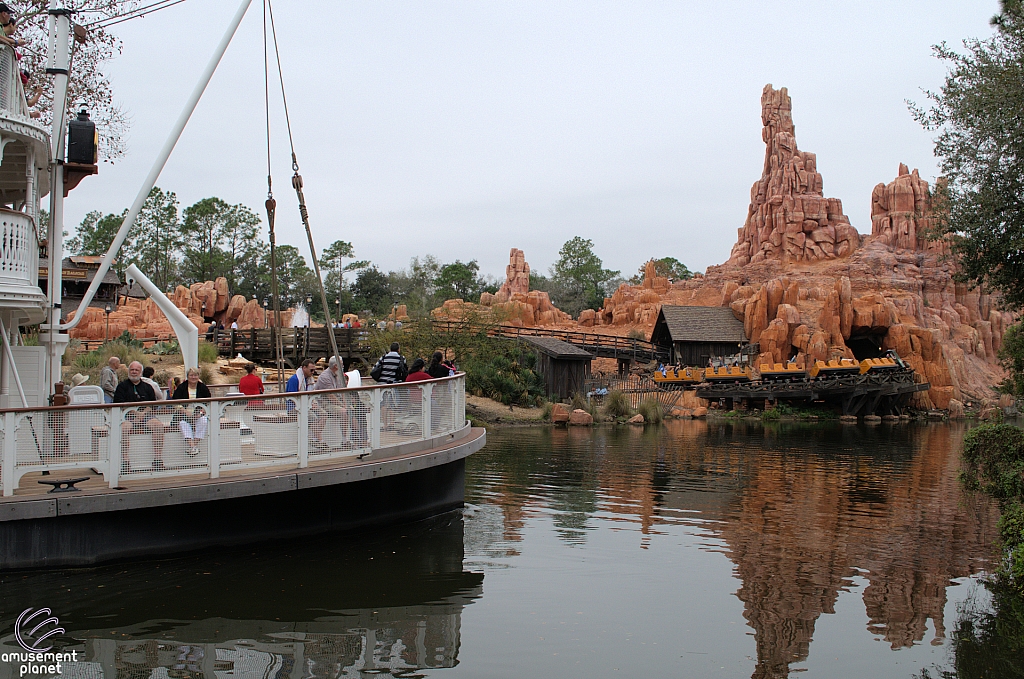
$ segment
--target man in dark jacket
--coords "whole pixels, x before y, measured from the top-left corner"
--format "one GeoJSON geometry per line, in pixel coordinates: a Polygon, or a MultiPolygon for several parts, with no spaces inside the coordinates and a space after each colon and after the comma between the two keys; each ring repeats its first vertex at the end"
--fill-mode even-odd
{"type": "Polygon", "coordinates": [[[400,348],[399,343],[395,342],[390,345],[390,351],[379,359],[379,364],[381,367],[381,375],[376,381],[380,383],[389,384],[403,382],[408,374],[408,369],[405,358],[400,353],[400,348]]]}
{"type": "MultiPolygon", "coordinates": [[[[155,415],[151,408],[140,408],[126,412],[122,424],[122,455],[126,465],[130,434],[138,434],[148,430],[152,433],[153,451],[154,456],[153,469],[163,469],[162,454],[164,435],[164,425],[155,415]]],[[[129,377],[119,383],[114,393],[113,400],[114,404],[129,404],[158,401],[156,395],[152,387],[142,380],[143,366],[139,361],[133,361],[128,368],[129,377]]]]}

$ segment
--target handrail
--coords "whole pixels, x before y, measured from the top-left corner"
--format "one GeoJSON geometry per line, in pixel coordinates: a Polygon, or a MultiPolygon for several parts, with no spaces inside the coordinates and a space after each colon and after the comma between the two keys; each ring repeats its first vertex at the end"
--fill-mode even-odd
{"type": "Polygon", "coordinates": [[[214,397],[205,399],[10,409],[0,412],[0,486],[5,497],[11,497],[25,474],[91,468],[101,473],[112,489],[120,488],[124,480],[140,479],[219,478],[223,470],[270,471],[284,467],[307,468],[311,462],[337,463],[373,455],[409,450],[409,446],[435,445],[465,429],[465,373],[453,376],[418,382],[316,391],[214,397]]]}

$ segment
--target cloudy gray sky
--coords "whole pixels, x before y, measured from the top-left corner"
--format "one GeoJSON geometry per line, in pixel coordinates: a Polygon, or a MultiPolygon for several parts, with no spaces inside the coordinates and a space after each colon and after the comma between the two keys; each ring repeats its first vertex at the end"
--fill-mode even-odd
{"type": "MultiPolygon", "coordinates": [[[[444,261],[477,259],[483,272],[503,277],[510,247],[522,248],[533,269],[547,272],[563,242],[578,234],[591,239],[607,267],[632,273],[651,256],[675,256],[697,271],[725,260],[747,213],[750,185],[759,177],[763,161],[759,97],[766,82],[790,88],[799,148],[816,153],[826,196],[840,198],[855,228],[870,233],[870,192],[875,183],[891,181],[903,161],[931,181],[938,172],[929,135],[910,118],[905,100],[923,101],[922,89],[940,86],[945,68],[931,55],[931,44],[990,35],[989,19],[999,6],[995,0],[816,2],[467,2],[313,2],[277,0],[275,8],[294,132],[315,236],[321,248],[338,238],[353,242],[357,254],[386,270],[405,267],[414,255],[434,254],[444,261]]],[[[67,199],[67,224],[71,231],[88,210],[119,211],[129,205],[236,6],[235,0],[192,0],[116,28],[125,52],[108,65],[118,100],[132,119],[127,156],[81,184],[67,199]]],[[[211,195],[261,211],[266,192],[260,2],[255,1],[157,185],[176,192],[183,207],[211,195]]],[[[273,123],[279,241],[306,246],[290,186],[287,142],[278,98],[273,123]]]]}

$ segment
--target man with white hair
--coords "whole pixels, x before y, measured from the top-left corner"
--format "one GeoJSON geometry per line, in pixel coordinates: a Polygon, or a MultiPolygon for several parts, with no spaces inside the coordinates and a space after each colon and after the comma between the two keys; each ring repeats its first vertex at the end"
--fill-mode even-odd
{"type": "Polygon", "coordinates": [[[118,356],[112,356],[108,358],[108,363],[101,371],[100,381],[99,385],[103,390],[105,403],[112,403],[115,392],[118,386],[118,381],[117,372],[121,367],[121,363],[118,356]]]}
{"type": "MultiPolygon", "coordinates": [[[[318,396],[313,402],[312,419],[310,425],[310,431],[313,436],[313,443],[315,447],[327,447],[323,439],[323,431],[329,419],[338,423],[343,438],[347,438],[349,425],[348,409],[342,397],[335,394],[318,396]]],[[[345,376],[339,368],[336,356],[331,356],[327,368],[320,375],[315,386],[315,390],[332,390],[345,388],[345,376]]]]}
{"type": "MultiPolygon", "coordinates": [[[[163,469],[162,453],[164,436],[164,425],[156,416],[152,408],[140,408],[125,413],[125,419],[122,425],[122,457],[126,462],[130,435],[143,433],[147,430],[152,433],[153,451],[153,468],[163,469]]],[[[157,401],[156,395],[152,387],[142,380],[143,366],[139,361],[133,361],[128,367],[129,377],[118,384],[113,397],[113,402],[128,404],[157,401]]]]}

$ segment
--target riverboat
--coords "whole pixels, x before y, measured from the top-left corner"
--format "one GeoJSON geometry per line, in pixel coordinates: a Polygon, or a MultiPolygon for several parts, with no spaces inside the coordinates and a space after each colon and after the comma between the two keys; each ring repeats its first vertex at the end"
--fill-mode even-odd
{"type": "MultiPolygon", "coordinates": [[[[68,333],[91,300],[213,74],[250,2],[243,1],[105,256],[72,321],[65,320],[61,307],[64,191],[95,170],[95,141],[83,161],[82,139],[92,140],[87,114],[78,116],[78,137],[73,126],[66,159],[62,116],[56,116],[50,132],[28,113],[16,57],[10,48],[0,44],[0,457],[0,569],[79,566],[334,531],[349,531],[425,518],[463,505],[465,458],[485,445],[485,431],[470,426],[465,415],[465,374],[424,382],[248,397],[238,394],[183,403],[105,404],[98,388],[65,406],[60,361],[68,342],[68,333]],[[40,198],[50,192],[51,217],[48,234],[39,233],[40,198]],[[40,324],[40,346],[27,346],[18,328],[40,324]],[[40,287],[39,250],[44,241],[49,255],[46,292],[40,287]]],[[[58,0],[51,0],[48,72],[55,77],[54,111],[65,111],[69,60],[69,13],[58,0]]],[[[178,335],[185,367],[197,366],[198,329],[133,265],[128,274],[153,296],[178,335]]],[[[295,184],[302,210],[301,176],[295,184]]]]}

